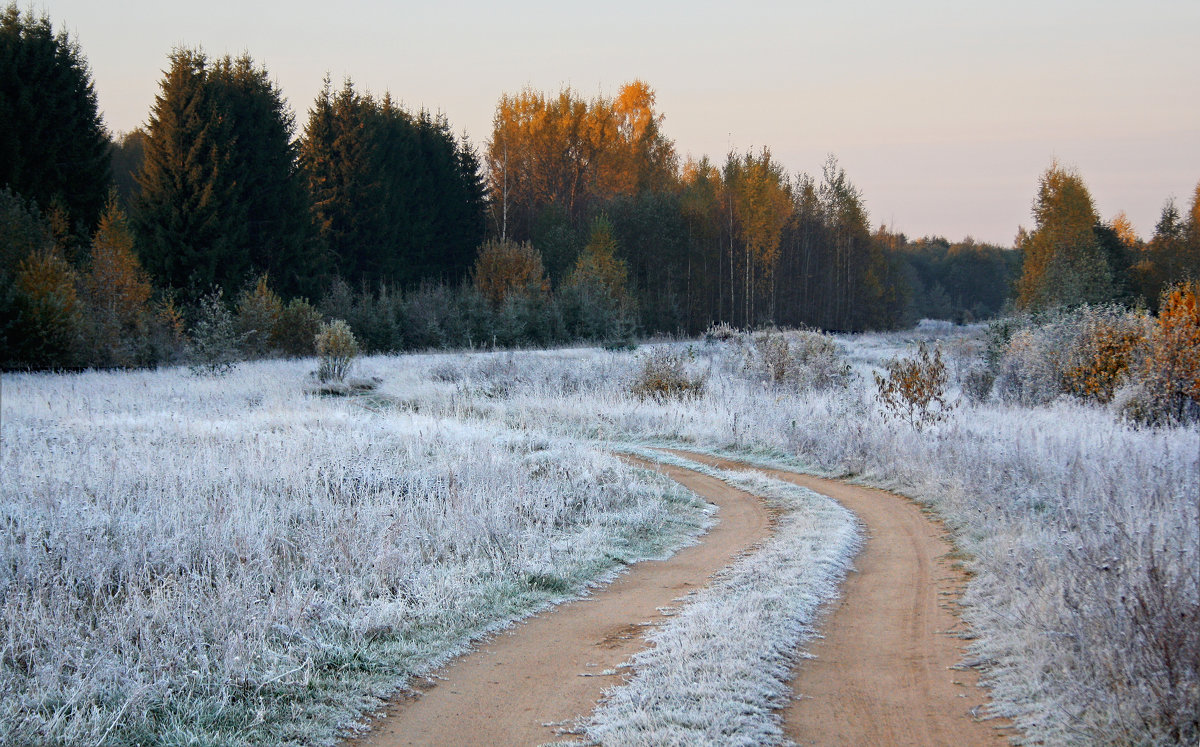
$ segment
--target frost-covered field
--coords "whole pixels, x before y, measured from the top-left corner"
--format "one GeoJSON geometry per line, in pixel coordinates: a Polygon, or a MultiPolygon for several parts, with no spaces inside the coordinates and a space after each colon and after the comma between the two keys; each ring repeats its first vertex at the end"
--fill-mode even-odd
{"type": "Polygon", "coordinates": [[[394,411],[374,412],[348,400],[315,399],[301,394],[309,363],[254,363],[223,379],[194,378],[181,371],[4,376],[0,439],[0,744],[218,744],[323,742],[395,689],[405,673],[425,671],[463,649],[472,637],[562,598],[635,559],[658,555],[687,541],[706,519],[701,506],[674,484],[563,438],[394,411]]]}
{"type": "Polygon", "coordinates": [[[736,354],[727,344],[692,344],[693,369],[710,375],[705,393],[699,399],[661,402],[629,396],[630,384],[647,349],[633,353],[574,351],[490,355],[469,361],[430,357],[401,373],[388,361],[373,361],[392,396],[420,407],[538,432],[554,432],[577,437],[685,445],[853,479],[904,493],[932,505],[951,527],[972,571],[965,614],[977,638],[972,648],[992,692],[995,713],[1012,718],[1028,741],[1055,744],[1171,744],[1200,734],[1200,428],[1140,430],[1119,423],[1108,410],[1065,400],[1040,408],[960,402],[948,422],[920,433],[882,417],[867,375],[874,364],[909,348],[917,337],[938,339],[952,355],[968,355],[979,342],[934,332],[840,338],[859,377],[847,390],[793,392],[769,386],[742,375],[736,354]]]}
{"type": "MultiPolygon", "coordinates": [[[[795,392],[747,377],[733,345],[693,343],[689,367],[709,378],[700,398],[678,401],[642,400],[629,391],[649,347],[629,354],[590,350],[377,357],[360,362],[360,372],[383,379],[379,393],[350,401],[306,398],[300,391],[313,362],[245,364],[225,380],[196,379],[178,371],[5,377],[2,408],[2,670],[0,718],[10,742],[49,733],[64,741],[215,742],[319,741],[397,682],[385,668],[419,672],[463,647],[469,636],[573,590],[628,558],[661,552],[697,530],[703,513],[678,492],[599,453],[605,442],[674,444],[855,479],[906,493],[933,506],[951,528],[972,572],[965,612],[996,712],[1014,718],[1025,740],[1051,744],[1167,744],[1196,736],[1200,697],[1200,429],[1137,430],[1118,423],[1107,410],[1062,400],[1042,409],[960,402],[947,422],[921,432],[882,418],[868,373],[918,336],[908,333],[841,338],[858,379],[846,389],[795,392]]],[[[955,356],[968,357],[979,344],[945,329],[922,330],[955,356]]],[[[729,672],[748,668],[764,655],[731,642],[719,650],[729,672]]],[[[712,701],[734,715],[748,703],[744,695],[712,701]]],[[[762,686],[750,699],[765,708],[777,694],[762,686]]],[[[617,722],[600,713],[596,733],[617,722]]],[[[705,604],[721,605],[718,585],[705,604]]]]}

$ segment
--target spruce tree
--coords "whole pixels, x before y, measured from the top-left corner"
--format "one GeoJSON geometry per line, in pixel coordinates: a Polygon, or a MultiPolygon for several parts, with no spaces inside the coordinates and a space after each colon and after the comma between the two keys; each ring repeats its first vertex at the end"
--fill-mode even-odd
{"type": "Polygon", "coordinates": [[[14,2],[0,12],[0,187],[6,187],[37,203],[44,212],[56,204],[62,206],[70,231],[87,237],[104,206],[110,180],[109,139],[100,115],[90,71],[78,44],[63,31],[55,32],[47,16],[35,17],[31,12],[21,13],[14,2]]]}
{"type": "Polygon", "coordinates": [[[137,179],[140,191],[135,204],[134,223],[144,264],[161,283],[180,289],[192,300],[211,285],[235,288],[254,273],[271,271],[285,293],[304,289],[304,279],[321,271],[306,242],[307,218],[291,135],[294,122],[279,90],[269,81],[268,72],[245,57],[209,61],[203,52],[178,48],[173,53],[145,135],[145,157],[137,179]]]}

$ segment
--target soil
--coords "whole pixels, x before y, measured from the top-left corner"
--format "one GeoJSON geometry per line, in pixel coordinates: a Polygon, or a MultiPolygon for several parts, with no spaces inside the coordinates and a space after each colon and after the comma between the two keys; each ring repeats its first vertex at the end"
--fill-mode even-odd
{"type": "Polygon", "coordinates": [[[644,636],[650,626],[664,619],[663,609],[674,607],[691,591],[707,585],[712,575],[769,536],[771,515],[759,499],[713,478],[673,467],[645,464],[664,473],[720,507],[718,521],[697,544],[683,549],[667,560],[638,562],[617,580],[585,598],[551,609],[479,644],[476,650],[452,662],[431,678],[412,685],[420,692],[397,700],[364,737],[348,742],[348,747],[397,747],[401,745],[534,745],[564,739],[563,733],[592,712],[603,690],[621,682],[618,668],[645,645],[644,636]]]}
{"type": "MultiPolygon", "coordinates": [[[[1009,723],[998,720],[979,721],[986,698],[973,670],[962,668],[965,627],[956,613],[957,602],[968,576],[956,561],[945,527],[925,514],[917,503],[895,494],[801,474],[752,468],[833,498],[857,515],[866,530],[867,540],[843,586],[843,593],[820,626],[824,636],[807,648],[815,658],[802,660],[793,672],[791,687],[797,698],[784,711],[785,734],[799,745],[1007,745],[1009,723]]],[[[683,451],[671,452],[722,469],[751,469],[745,464],[683,451]]]]}

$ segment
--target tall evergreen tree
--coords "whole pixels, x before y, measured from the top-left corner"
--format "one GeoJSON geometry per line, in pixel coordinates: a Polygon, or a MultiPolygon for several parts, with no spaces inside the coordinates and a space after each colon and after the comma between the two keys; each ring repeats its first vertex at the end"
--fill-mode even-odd
{"type": "Polygon", "coordinates": [[[270,271],[285,292],[302,289],[304,278],[314,273],[313,258],[307,254],[303,184],[299,181],[291,135],[294,123],[279,90],[271,83],[265,69],[255,66],[248,57],[221,59],[212,64],[201,50],[174,50],[146,131],[144,161],[137,177],[140,192],[135,203],[133,220],[144,265],[160,282],[183,290],[187,297],[198,298],[212,284],[235,287],[254,274],[270,271]]]}
{"type": "Polygon", "coordinates": [[[79,46],[64,31],[54,32],[48,16],[35,17],[31,12],[21,13],[14,2],[0,12],[0,185],[36,201],[43,211],[56,204],[63,207],[70,230],[84,237],[89,235],[105,203],[110,180],[109,139],[100,115],[90,71],[79,46]]]}
{"type": "Polygon", "coordinates": [[[312,211],[319,238],[337,274],[373,285],[381,281],[411,286],[430,279],[457,281],[466,276],[483,236],[485,206],[477,156],[467,143],[456,141],[445,118],[423,111],[413,116],[386,95],[382,100],[357,92],[349,81],[335,94],[328,80],[310,111],[301,148],[301,160],[312,199],[312,211]]]}

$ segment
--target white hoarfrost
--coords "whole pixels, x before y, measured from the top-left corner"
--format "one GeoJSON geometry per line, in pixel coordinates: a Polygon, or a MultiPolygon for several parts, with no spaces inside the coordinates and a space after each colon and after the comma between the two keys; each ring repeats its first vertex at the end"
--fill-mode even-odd
{"type": "Polygon", "coordinates": [[[313,398],[302,394],[308,363],[259,363],[223,379],[196,378],[179,371],[4,376],[0,439],[0,744],[324,744],[405,681],[465,649],[474,637],[569,596],[637,559],[669,553],[699,531],[707,518],[704,506],[675,484],[571,440],[403,412],[365,410],[354,401],[313,398]]]}
{"type": "Polygon", "coordinates": [[[753,473],[721,471],[656,452],[641,451],[640,455],[710,474],[765,499],[779,512],[771,538],[719,574],[711,585],[689,597],[678,613],[649,636],[652,646],[632,658],[633,676],[626,684],[610,690],[584,730],[589,738],[603,745],[773,745],[784,741],[779,710],[787,701],[792,667],[803,654],[800,646],[815,636],[814,622],[821,604],[837,596],[840,583],[862,541],[854,515],[833,500],[806,489],[753,473]]]}
{"type": "MultiPolygon", "coordinates": [[[[684,544],[709,519],[692,495],[602,454],[603,442],[674,445],[846,478],[904,493],[933,507],[951,531],[971,573],[963,614],[975,637],[971,657],[991,689],[993,713],[1012,718],[1026,743],[1171,744],[1197,737],[1200,687],[1200,426],[1137,430],[1102,408],[1060,399],[1038,407],[960,400],[948,421],[919,432],[880,415],[870,372],[923,337],[941,342],[953,375],[969,369],[982,347],[978,331],[928,328],[900,334],[837,337],[853,373],[847,385],[814,390],[748,375],[744,350],[733,344],[673,343],[705,390],[682,401],[642,398],[632,392],[647,346],[632,354],[591,349],[364,358],[360,372],[384,380],[377,394],[343,400],[315,399],[301,393],[313,361],[247,363],[225,379],[194,378],[178,371],[4,376],[0,417],[0,742],[228,744],[328,742],[403,680],[468,647],[471,637],[578,591],[627,562],[684,544]]],[[[775,582],[819,585],[832,566],[773,554],[773,539],[679,615],[692,632],[658,641],[687,665],[721,671],[703,723],[772,739],[770,705],[785,696],[769,681],[780,642],[803,637],[805,593],[760,607],[762,623],[718,626],[728,579],[744,572],[751,588],[767,587],[758,574],[799,572],[775,582]],[[767,680],[745,663],[767,660],[767,680]]],[[[698,672],[680,671],[644,689],[614,694],[593,729],[632,719],[603,742],[670,740],[681,723],[644,723],[635,693],[667,692],[698,672]]],[[[802,552],[836,558],[836,532],[802,552]]],[[[646,678],[670,663],[641,659],[646,678]]],[[[686,714],[678,701],[663,713],[686,714]]]]}

